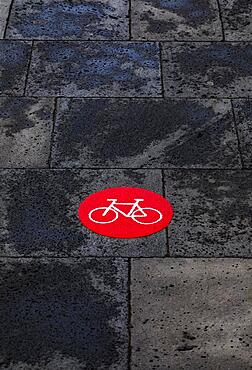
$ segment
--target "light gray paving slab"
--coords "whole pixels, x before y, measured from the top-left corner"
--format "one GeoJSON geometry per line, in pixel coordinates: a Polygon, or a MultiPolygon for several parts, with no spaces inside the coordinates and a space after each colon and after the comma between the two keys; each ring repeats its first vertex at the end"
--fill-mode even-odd
{"type": "Polygon", "coordinates": [[[0,347],[1,369],[14,370],[42,370],[127,369],[128,336],[127,323],[128,310],[127,299],[127,262],[120,259],[73,259],[69,258],[53,259],[17,259],[0,259],[0,294],[1,298],[0,315],[0,323],[2,334],[0,340],[0,347]]]}
{"type": "Polygon", "coordinates": [[[191,43],[163,43],[163,73],[165,97],[194,97],[203,98],[220,97],[225,98],[236,97],[248,97],[252,96],[252,65],[251,61],[252,47],[252,43],[240,43],[238,42],[228,43],[215,42],[211,43],[199,42],[191,43]]]}
{"type": "Polygon", "coordinates": [[[41,99],[12,97],[2,97],[0,100],[0,150],[1,154],[0,159],[0,167],[44,167],[48,166],[48,162],[50,150],[53,121],[53,110],[54,108],[53,99],[39,98],[41,99]]]}
{"type": "Polygon", "coordinates": [[[131,0],[131,7],[132,33],[134,39],[151,40],[166,40],[199,41],[222,40],[222,30],[218,8],[218,4],[216,0],[204,0],[198,1],[194,0],[180,1],[148,0],[131,0]]]}
{"type": "Polygon", "coordinates": [[[226,256],[243,257],[252,257],[252,251],[251,247],[252,239],[252,172],[240,170],[229,171],[221,170],[217,171],[191,170],[166,171],[165,175],[166,187],[166,197],[170,200],[173,205],[174,211],[174,218],[168,229],[169,235],[169,247],[171,256],[202,257],[208,256],[213,257],[226,256]]]}
{"type": "Polygon", "coordinates": [[[41,1],[37,0],[14,0],[7,33],[7,38],[40,39],[106,39],[110,40],[121,39],[128,39],[129,28],[128,11],[128,4],[127,0],[88,0],[84,1],[78,0],[71,1],[61,0],[45,0],[41,1]]]}
{"type": "Polygon", "coordinates": [[[163,369],[182,370],[186,369],[225,370],[248,370],[252,368],[251,342],[252,330],[251,290],[252,264],[251,260],[231,259],[143,259],[133,260],[131,273],[132,279],[131,289],[132,305],[132,326],[131,333],[132,355],[132,369],[163,369]]]}
{"type": "Polygon", "coordinates": [[[11,0],[0,0],[0,35],[0,39],[4,37],[5,27],[6,29],[6,23],[8,18],[11,2],[11,0]]]}
{"type": "Polygon", "coordinates": [[[162,194],[162,186],[161,171],[155,170],[144,171],[140,170],[47,170],[1,170],[0,175],[0,256],[54,256],[59,257],[72,256],[163,256],[167,250],[165,230],[147,237],[130,239],[118,239],[106,237],[93,233],[82,225],[78,218],[78,209],[81,202],[89,195],[96,191],[110,187],[125,186],[142,187],[162,194]]]}
{"type": "Polygon", "coordinates": [[[161,95],[160,69],[159,60],[159,47],[157,43],[113,42],[64,42],[36,42],[35,45],[32,59],[28,84],[28,95],[41,96],[73,96],[94,97],[98,96],[107,97],[111,96],[118,97],[132,97],[137,96],[144,97],[161,95]]]}
{"type": "Polygon", "coordinates": [[[230,100],[217,100],[131,99],[61,99],[58,106],[52,155],[52,167],[64,167],[137,168],[143,167],[154,168],[184,167],[189,168],[221,168],[225,167],[236,168],[241,167],[236,134],[232,114],[230,100]]]}
{"type": "Polygon", "coordinates": [[[252,4],[250,0],[219,0],[221,9],[222,19],[224,26],[225,40],[232,41],[252,41],[252,4]]]}
{"type": "Polygon", "coordinates": [[[245,168],[252,168],[252,100],[239,99],[235,99],[233,102],[238,134],[240,143],[240,148],[242,155],[243,161],[245,168]]]}

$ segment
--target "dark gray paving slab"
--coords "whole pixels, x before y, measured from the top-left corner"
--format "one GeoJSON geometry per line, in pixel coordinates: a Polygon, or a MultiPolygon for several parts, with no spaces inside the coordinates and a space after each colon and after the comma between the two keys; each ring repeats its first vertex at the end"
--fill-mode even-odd
{"type": "Polygon", "coordinates": [[[109,168],[172,167],[191,167],[210,168],[241,167],[240,163],[237,140],[233,120],[230,100],[175,100],[139,99],[135,100],[121,99],[61,99],[59,104],[54,137],[55,141],[52,154],[53,162],[53,167],[105,167],[109,168]]]}
{"type": "Polygon", "coordinates": [[[127,263],[120,259],[113,260],[107,259],[71,259],[1,259],[0,264],[0,293],[1,297],[0,318],[0,326],[4,334],[0,339],[0,348],[1,368],[10,370],[33,369],[45,370],[120,369],[127,369],[127,349],[128,345],[127,330],[127,263]]]}
{"type": "Polygon", "coordinates": [[[49,96],[53,95],[58,96],[123,96],[127,97],[136,96],[160,96],[161,90],[159,58],[159,46],[155,43],[113,42],[36,42],[32,59],[31,68],[28,85],[28,94],[36,96],[49,96]]]}
{"type": "Polygon", "coordinates": [[[166,171],[165,175],[166,183],[166,197],[172,202],[174,209],[174,217],[169,229],[169,240],[170,252],[172,256],[201,257],[209,256],[214,257],[225,256],[252,257],[251,243],[252,239],[252,171],[187,171],[183,171],[166,171]]]}
{"type": "Polygon", "coordinates": [[[132,261],[132,284],[131,288],[132,304],[132,328],[131,332],[132,354],[132,369],[176,369],[183,370],[189,369],[250,370],[252,366],[251,345],[251,307],[250,290],[252,274],[252,260],[226,259],[142,259],[132,261]]]}
{"type": "Polygon", "coordinates": [[[6,29],[6,24],[9,12],[10,4],[11,4],[11,0],[1,0],[0,6],[1,4],[0,21],[0,37],[1,39],[4,37],[5,27],[6,29]]]}
{"type": "Polygon", "coordinates": [[[252,41],[252,4],[250,0],[220,0],[222,19],[224,26],[225,39],[229,41],[252,41]]]}
{"type": "Polygon", "coordinates": [[[46,167],[48,163],[50,148],[52,127],[53,125],[53,99],[39,98],[41,99],[12,97],[2,97],[0,100],[0,150],[1,154],[0,159],[0,167],[46,167]]]}
{"type": "Polygon", "coordinates": [[[240,144],[240,149],[242,153],[243,163],[246,168],[252,168],[252,100],[238,99],[233,101],[235,116],[239,138],[240,144]]]}
{"type": "Polygon", "coordinates": [[[218,5],[216,0],[208,0],[198,1],[194,0],[184,1],[143,0],[132,0],[131,4],[132,16],[132,34],[134,39],[161,40],[206,41],[222,39],[222,29],[218,9],[218,5]]]}
{"type": "Polygon", "coordinates": [[[252,96],[252,66],[251,62],[252,48],[252,43],[201,43],[163,43],[163,69],[165,96],[178,97],[199,97],[203,98],[220,97],[247,97],[252,96]]]}
{"type": "Polygon", "coordinates": [[[108,187],[125,186],[141,187],[155,191],[162,194],[161,172],[157,170],[140,171],[122,170],[84,170],[80,171],[62,170],[1,170],[0,175],[0,256],[39,256],[43,255],[52,256],[102,256],[107,255],[114,256],[163,256],[166,252],[166,245],[165,230],[147,237],[132,239],[115,239],[95,234],[82,226],[78,218],[77,213],[80,203],[91,193],[108,187]]]}
{"type": "Polygon", "coordinates": [[[31,50],[31,42],[16,41],[6,40],[0,40],[0,63],[1,73],[0,90],[0,94],[21,95],[23,94],[25,85],[25,81],[31,50]]]}
{"type": "Polygon", "coordinates": [[[126,0],[107,0],[103,1],[95,0],[89,0],[84,2],[80,0],[71,1],[61,0],[43,0],[43,2],[37,0],[33,1],[29,0],[14,0],[7,33],[7,37],[12,38],[39,39],[122,39],[128,38],[128,4],[126,0]]]}

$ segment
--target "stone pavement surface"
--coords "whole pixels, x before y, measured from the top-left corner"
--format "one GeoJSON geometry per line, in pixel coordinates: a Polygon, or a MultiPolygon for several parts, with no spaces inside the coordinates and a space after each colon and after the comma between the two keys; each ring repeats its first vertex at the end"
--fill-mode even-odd
{"type": "Polygon", "coordinates": [[[0,0],[0,277],[0,370],[128,370],[133,369],[252,370],[251,342],[252,336],[252,248],[252,2],[247,0],[0,0]],[[164,195],[174,205],[174,218],[168,229],[147,237],[132,239],[114,239],[98,235],[84,228],[78,220],[77,211],[80,202],[91,193],[112,186],[142,187],[164,195]]]}

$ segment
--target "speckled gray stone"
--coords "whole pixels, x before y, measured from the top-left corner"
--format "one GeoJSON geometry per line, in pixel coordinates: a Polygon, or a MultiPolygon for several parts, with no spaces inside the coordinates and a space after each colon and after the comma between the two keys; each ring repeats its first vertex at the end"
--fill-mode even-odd
{"type": "Polygon", "coordinates": [[[252,100],[237,99],[233,101],[233,102],[236,121],[240,144],[240,149],[242,153],[243,162],[245,168],[252,168],[252,100]]]}
{"type": "Polygon", "coordinates": [[[18,41],[4,40],[0,40],[0,68],[1,72],[0,87],[0,94],[21,95],[24,93],[25,82],[28,66],[29,59],[31,51],[31,42],[18,41]]]}
{"type": "Polygon", "coordinates": [[[173,256],[200,257],[210,256],[215,257],[223,256],[252,257],[252,251],[251,247],[252,239],[252,171],[227,171],[223,170],[217,171],[192,170],[192,171],[183,170],[179,171],[165,171],[166,193],[166,197],[172,202],[174,209],[174,218],[168,229],[170,254],[173,256]]]}
{"type": "Polygon", "coordinates": [[[202,168],[241,167],[237,141],[231,109],[231,103],[227,100],[175,100],[139,99],[135,100],[121,99],[61,99],[58,106],[54,137],[55,141],[52,152],[52,167],[90,167],[125,168],[156,167],[160,168],[179,167],[198,167],[202,168]]]}
{"type": "Polygon", "coordinates": [[[221,11],[222,19],[224,26],[225,39],[229,41],[252,41],[252,4],[250,0],[219,0],[220,2],[221,11]]]}
{"type": "Polygon", "coordinates": [[[51,135],[53,123],[53,99],[39,98],[41,99],[11,97],[0,98],[0,150],[1,154],[0,159],[0,167],[46,167],[48,163],[50,149],[51,135]]]}
{"type": "Polygon", "coordinates": [[[11,170],[1,170],[0,175],[0,256],[93,256],[97,255],[102,256],[106,255],[113,256],[163,256],[166,252],[166,245],[165,230],[147,237],[132,239],[116,239],[102,236],[94,233],[84,227],[79,220],[77,214],[80,203],[89,195],[96,191],[109,187],[124,186],[142,187],[162,194],[161,171],[155,170],[142,171],[122,170],[11,170]]]}
{"type": "Polygon", "coordinates": [[[132,261],[132,282],[131,286],[132,308],[132,326],[131,333],[132,355],[132,369],[193,370],[199,369],[210,370],[248,370],[252,368],[251,342],[252,331],[251,326],[252,317],[251,300],[252,260],[230,259],[142,259],[132,261]]]}
{"type": "Polygon", "coordinates": [[[107,39],[111,40],[118,39],[128,39],[128,4],[127,0],[88,0],[84,1],[78,0],[71,1],[65,0],[45,0],[41,1],[37,0],[14,0],[13,6],[8,27],[7,34],[7,38],[44,39],[107,39]]]}
{"type": "Polygon", "coordinates": [[[1,369],[12,370],[70,370],[127,369],[127,359],[128,338],[127,329],[127,262],[120,259],[39,259],[31,259],[0,259],[0,294],[1,298],[0,315],[0,326],[3,333],[0,338],[0,363],[1,369]]]}
{"type": "Polygon", "coordinates": [[[163,43],[163,73],[165,96],[170,97],[198,97],[202,98],[221,97],[227,98],[234,97],[247,97],[252,96],[252,65],[251,61],[252,49],[252,43],[219,43],[221,42],[211,43],[163,43]]]}
{"type": "Polygon", "coordinates": [[[112,96],[120,96],[124,97],[139,96],[161,96],[161,88],[159,58],[159,46],[155,43],[113,42],[36,42],[35,44],[28,83],[28,95],[41,96],[91,96],[89,97],[101,96],[105,97],[112,96]]]}
{"type": "Polygon", "coordinates": [[[8,17],[11,1],[12,0],[0,0],[0,10],[1,8],[0,17],[0,38],[3,38],[6,26],[6,22],[8,17]]]}
{"type": "Polygon", "coordinates": [[[151,40],[166,40],[199,41],[222,40],[222,31],[218,8],[217,0],[197,0],[175,1],[153,0],[132,0],[131,3],[132,34],[134,39],[151,40]]]}

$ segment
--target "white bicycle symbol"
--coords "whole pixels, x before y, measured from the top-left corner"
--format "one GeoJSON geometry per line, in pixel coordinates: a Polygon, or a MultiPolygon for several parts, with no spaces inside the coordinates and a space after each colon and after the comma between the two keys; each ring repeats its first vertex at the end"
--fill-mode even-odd
{"type": "Polygon", "coordinates": [[[136,201],[132,203],[121,203],[117,202],[117,199],[107,199],[107,201],[111,201],[111,204],[106,207],[100,207],[93,209],[89,212],[89,219],[96,223],[102,224],[106,224],[115,222],[118,218],[120,214],[128,218],[130,218],[137,223],[147,225],[154,224],[160,221],[163,217],[162,213],[156,209],[148,207],[143,208],[139,206],[139,202],[144,201],[144,199],[133,199],[136,201]],[[115,206],[117,205],[132,205],[131,209],[127,214],[115,206]],[[150,216],[150,215],[154,215],[154,221],[150,222],[147,222],[143,220],[141,221],[137,218],[142,218],[150,216]]]}

